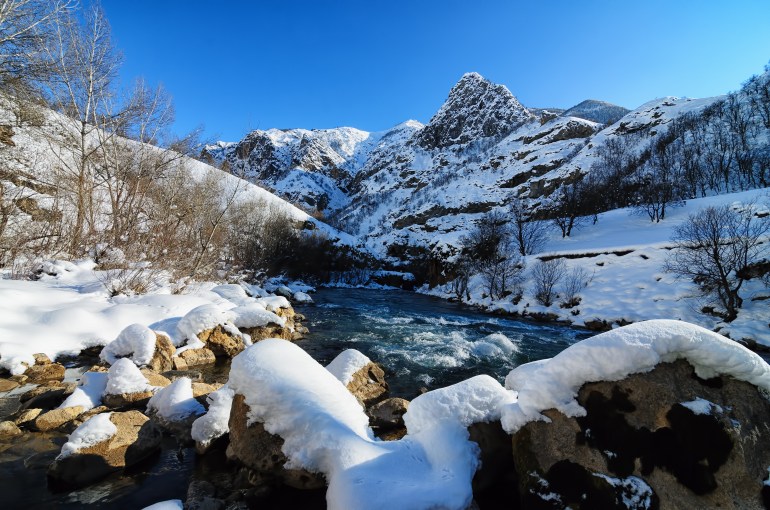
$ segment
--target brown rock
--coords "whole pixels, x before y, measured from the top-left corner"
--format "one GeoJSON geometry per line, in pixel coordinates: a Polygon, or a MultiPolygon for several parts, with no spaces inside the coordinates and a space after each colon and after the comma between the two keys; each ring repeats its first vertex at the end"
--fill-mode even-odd
{"type": "Polygon", "coordinates": [[[5,392],[10,391],[18,387],[19,387],[19,383],[15,381],[7,379],[0,379],[0,392],[5,392]]]}
{"type": "Polygon", "coordinates": [[[162,439],[162,431],[138,410],[110,414],[110,419],[117,429],[116,434],[110,438],[90,447],[82,449],[67,457],[56,459],[49,468],[48,475],[51,480],[69,486],[80,487],[96,481],[111,473],[136,464],[157,450],[162,439]]]}
{"type": "Polygon", "coordinates": [[[227,357],[231,358],[241,352],[245,347],[242,338],[233,334],[225,329],[223,325],[218,325],[214,328],[198,333],[198,337],[201,341],[205,342],[208,348],[218,357],[227,357]]]}
{"type": "MultiPolygon", "coordinates": [[[[706,381],[697,378],[687,361],[659,365],[649,373],[632,375],[621,381],[588,383],[579,390],[578,401],[588,412],[584,418],[568,418],[555,410],[545,411],[552,423],[532,422],[514,434],[512,441],[515,466],[519,479],[522,508],[534,507],[560,493],[564,505],[576,504],[593,508],[608,499],[622,501],[618,480],[622,482],[632,476],[646,484],[649,500],[663,508],[762,508],[760,494],[770,461],[770,404],[753,385],[726,377],[720,377],[706,381]],[[699,398],[713,403],[708,414],[697,414],[682,404],[699,398]],[[586,494],[580,502],[569,494],[586,494]],[[564,480],[570,480],[571,488],[566,487],[564,480]]],[[[641,485],[634,483],[638,494],[641,485]]]]}
{"type": "Polygon", "coordinates": [[[36,418],[44,411],[38,408],[33,408],[21,411],[15,420],[15,424],[19,426],[24,426],[33,423],[36,418]]]}
{"type": "Polygon", "coordinates": [[[200,382],[192,382],[193,397],[196,398],[206,395],[221,388],[224,385],[220,383],[215,383],[211,384],[200,382]]]}
{"type": "Polygon", "coordinates": [[[16,382],[20,385],[22,385],[26,384],[29,378],[29,377],[23,374],[18,374],[12,376],[8,378],[8,380],[16,382]]]}
{"type": "Polygon", "coordinates": [[[139,370],[142,373],[152,386],[165,387],[171,384],[171,381],[163,375],[157,373],[150,369],[146,368],[143,368],[139,370]]]}
{"type": "Polygon", "coordinates": [[[0,424],[0,439],[7,439],[22,435],[22,432],[14,422],[10,421],[2,421],[0,424]]]}
{"type": "Polygon", "coordinates": [[[107,394],[103,395],[102,400],[103,404],[113,409],[120,408],[129,408],[144,409],[154,393],[153,391],[145,391],[143,392],[117,394],[107,394]]]}
{"type": "Polygon", "coordinates": [[[23,394],[20,400],[24,403],[22,407],[26,409],[33,408],[53,409],[57,407],[76,389],[76,384],[72,383],[66,384],[56,383],[56,385],[41,386],[33,389],[23,394]]]}
{"type": "Polygon", "coordinates": [[[269,483],[278,480],[292,487],[303,489],[313,489],[325,486],[325,482],[322,476],[302,470],[288,470],[283,467],[287,459],[281,450],[284,441],[278,436],[273,435],[266,431],[261,423],[257,422],[247,426],[247,415],[249,408],[242,395],[236,394],[234,398],[229,421],[230,434],[230,443],[227,448],[227,457],[238,461],[255,472],[259,480],[269,483]]]}
{"type": "Polygon", "coordinates": [[[154,355],[147,367],[156,372],[164,372],[173,369],[173,363],[172,359],[175,353],[175,348],[170,339],[164,335],[156,334],[156,343],[154,355]]]}
{"type": "Polygon", "coordinates": [[[388,385],[385,381],[384,371],[377,363],[370,362],[353,374],[352,380],[347,384],[347,388],[362,404],[365,407],[369,406],[381,399],[388,391],[388,385]]]}
{"type": "Polygon", "coordinates": [[[35,360],[35,365],[47,365],[53,363],[50,359],[46,354],[42,353],[37,353],[32,355],[35,360]]]}
{"type": "MultiPolygon", "coordinates": [[[[183,359],[187,367],[191,367],[203,365],[212,364],[216,362],[216,358],[213,352],[207,348],[201,348],[199,349],[189,349],[181,353],[179,357],[183,359]]],[[[175,366],[176,369],[181,370],[186,369],[175,366]]]]}
{"type": "Polygon", "coordinates": [[[403,415],[408,411],[409,401],[402,398],[388,398],[374,405],[367,410],[370,420],[372,426],[384,428],[389,428],[404,427],[403,415]]]}
{"type": "Polygon", "coordinates": [[[37,364],[30,367],[23,373],[28,376],[31,383],[39,384],[54,381],[62,381],[65,374],[65,367],[58,363],[50,363],[46,364],[37,364]]]}
{"type": "Polygon", "coordinates": [[[78,417],[85,409],[81,406],[75,406],[58,409],[55,409],[41,414],[36,417],[33,423],[33,428],[39,431],[47,431],[56,429],[78,417]]]}
{"type": "MultiPolygon", "coordinates": [[[[101,405],[86,411],[81,414],[68,425],[73,426],[74,424],[73,430],[78,426],[93,416],[100,414],[104,412],[109,412],[109,408],[107,406],[101,405]]],[[[66,428],[62,429],[66,431],[66,428]]]]}
{"type": "Polygon", "coordinates": [[[187,363],[184,358],[178,356],[174,356],[172,359],[174,371],[188,371],[189,367],[187,363]]]}

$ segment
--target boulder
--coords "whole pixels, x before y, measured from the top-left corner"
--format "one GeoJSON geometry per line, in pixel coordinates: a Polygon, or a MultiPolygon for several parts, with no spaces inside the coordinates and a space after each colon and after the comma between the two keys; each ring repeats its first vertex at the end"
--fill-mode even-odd
{"type": "Polygon", "coordinates": [[[47,365],[52,363],[51,359],[45,354],[43,353],[35,353],[34,355],[33,353],[34,363],[36,365],[47,365]]]}
{"type": "Polygon", "coordinates": [[[21,411],[14,421],[17,426],[27,426],[33,423],[36,418],[44,411],[39,408],[32,408],[21,411]]]}
{"type": "Polygon", "coordinates": [[[102,397],[103,404],[112,409],[129,408],[143,409],[147,404],[154,393],[152,390],[138,392],[117,394],[104,394],[102,397]]]}
{"type": "Polygon", "coordinates": [[[194,382],[202,380],[202,372],[195,370],[169,370],[161,374],[172,382],[184,376],[194,382]]]}
{"type": "Polygon", "coordinates": [[[70,407],[55,409],[39,414],[34,420],[32,427],[39,431],[50,431],[58,428],[73,420],[83,413],[85,409],[81,406],[74,406],[70,407]]]}
{"type": "Polygon", "coordinates": [[[216,358],[213,352],[207,348],[202,348],[198,349],[189,349],[182,352],[179,356],[185,364],[177,363],[176,358],[174,360],[175,363],[174,368],[178,370],[185,370],[190,367],[212,364],[216,362],[216,358]]]}
{"type": "Polygon", "coordinates": [[[112,473],[134,465],[159,449],[162,438],[162,431],[138,410],[124,412],[111,413],[109,420],[117,427],[117,432],[110,438],[88,447],[83,448],[68,456],[56,458],[49,468],[48,473],[49,478],[56,483],[71,487],[83,487],[112,473]]]}
{"type": "Polygon", "coordinates": [[[373,362],[369,362],[353,374],[352,379],[346,385],[347,389],[361,402],[364,407],[368,407],[376,402],[386,395],[389,389],[383,369],[377,364],[373,362]]]}
{"type": "Polygon", "coordinates": [[[146,368],[139,369],[148,381],[150,385],[158,387],[165,387],[171,384],[172,381],[162,375],[157,373],[150,369],[146,368]]]}
{"type": "Polygon", "coordinates": [[[53,381],[60,382],[64,379],[65,371],[65,367],[58,363],[52,363],[50,362],[43,364],[36,364],[28,368],[24,373],[28,378],[29,383],[40,384],[47,383],[53,381]]]}
{"type": "Polygon", "coordinates": [[[270,323],[264,326],[248,328],[242,328],[243,332],[250,335],[252,342],[256,343],[257,342],[269,338],[278,338],[288,340],[294,340],[294,330],[276,323],[270,323]]]}
{"type": "Polygon", "coordinates": [[[245,346],[242,337],[236,334],[237,332],[230,331],[225,327],[220,324],[215,327],[198,333],[198,337],[201,341],[205,342],[207,347],[213,352],[216,357],[226,357],[231,358],[244,350],[245,346]]]}
{"type": "Polygon", "coordinates": [[[45,409],[53,409],[59,406],[75,389],[77,385],[73,383],[71,384],[59,384],[55,386],[42,386],[35,388],[21,396],[21,400],[24,409],[40,408],[45,409]]]}
{"type": "Polygon", "coordinates": [[[401,398],[389,398],[373,405],[366,411],[370,419],[370,424],[374,427],[378,427],[384,429],[390,429],[404,427],[403,415],[407,412],[409,404],[408,400],[401,398]]]}
{"type": "Polygon", "coordinates": [[[322,476],[303,470],[290,470],[283,467],[287,459],[281,450],[283,439],[266,431],[261,423],[257,422],[247,426],[249,408],[242,395],[236,394],[233,400],[229,421],[230,437],[230,442],[227,448],[227,456],[232,460],[238,461],[254,472],[254,482],[268,484],[276,482],[281,482],[292,487],[300,489],[314,489],[324,487],[326,482],[322,476]]]}
{"type": "Polygon", "coordinates": [[[173,358],[176,350],[170,339],[164,335],[158,334],[156,332],[156,340],[155,351],[151,360],[146,367],[156,372],[164,372],[173,369],[173,358]]]}
{"type": "Polygon", "coordinates": [[[7,392],[19,387],[19,383],[15,381],[7,379],[0,379],[0,392],[7,392]]]}
{"type": "Polygon", "coordinates": [[[690,364],[681,360],[674,363],[661,364],[649,373],[632,375],[621,381],[588,383],[579,390],[577,401],[588,411],[586,416],[570,419],[554,409],[544,412],[550,422],[531,422],[515,433],[512,439],[514,464],[524,508],[563,508],[576,505],[587,508],[762,508],[761,492],[770,462],[770,403],[755,386],[725,376],[706,380],[697,378],[690,364]],[[622,501],[636,501],[637,505],[625,506],[622,501]]]}
{"type": "Polygon", "coordinates": [[[14,422],[10,421],[2,421],[0,424],[0,439],[8,439],[19,436],[23,433],[14,422]]]}
{"type": "Polygon", "coordinates": [[[211,384],[200,382],[192,382],[193,397],[198,398],[206,395],[221,388],[224,385],[221,383],[215,383],[211,384]]]}

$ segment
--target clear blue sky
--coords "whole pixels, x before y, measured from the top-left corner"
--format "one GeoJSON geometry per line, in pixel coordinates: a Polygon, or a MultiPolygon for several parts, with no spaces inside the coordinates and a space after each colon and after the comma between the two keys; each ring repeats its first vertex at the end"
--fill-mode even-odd
{"type": "Polygon", "coordinates": [[[298,1],[102,0],[116,43],[125,56],[122,77],[127,83],[139,75],[152,83],[162,82],[174,97],[177,113],[176,132],[183,133],[203,124],[207,136],[235,142],[251,129],[352,126],[371,131],[383,130],[410,118],[426,122],[444,101],[450,88],[465,72],[474,71],[509,88],[524,105],[538,107],[568,107],[590,97],[633,108],[653,98],[670,95],[694,97],[713,96],[737,89],[750,75],[760,73],[770,59],[770,0],[742,1],[613,0],[491,1],[422,0],[298,1]]]}

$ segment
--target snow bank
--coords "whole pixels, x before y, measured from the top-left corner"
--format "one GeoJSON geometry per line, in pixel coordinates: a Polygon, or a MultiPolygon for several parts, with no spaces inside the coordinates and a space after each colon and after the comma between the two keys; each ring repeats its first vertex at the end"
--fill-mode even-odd
{"type": "Polygon", "coordinates": [[[770,367],[761,357],[729,339],[695,325],[671,320],[655,320],[634,324],[595,336],[571,346],[553,358],[523,365],[512,370],[506,378],[505,387],[518,392],[518,402],[506,405],[502,413],[502,423],[507,432],[513,433],[530,421],[547,419],[540,413],[553,407],[568,416],[585,416],[585,411],[575,400],[579,388],[586,382],[620,380],[631,374],[651,371],[659,363],[685,359],[695,368],[697,376],[704,378],[726,375],[751,383],[770,392],[770,367]]]}
{"type": "Polygon", "coordinates": [[[328,364],[326,369],[344,385],[348,384],[353,380],[353,375],[359,370],[371,362],[369,358],[356,349],[348,349],[343,351],[328,364]]]}
{"type": "Polygon", "coordinates": [[[265,326],[271,323],[280,325],[281,327],[285,327],[285,320],[274,313],[266,310],[264,306],[259,303],[251,302],[251,303],[231,309],[230,312],[233,317],[233,322],[236,327],[241,328],[252,328],[265,326]]]}
{"type": "Polygon", "coordinates": [[[81,449],[89,447],[111,438],[117,433],[117,427],[111,422],[110,417],[111,413],[101,413],[90,418],[83,423],[69,435],[68,440],[62,447],[61,451],[57,458],[60,459],[68,457],[81,449]]]}
{"type": "Polygon", "coordinates": [[[203,414],[207,411],[193,396],[192,384],[190,379],[186,377],[181,377],[166,387],[161,389],[150,398],[147,407],[147,411],[156,413],[158,416],[170,422],[182,421],[191,416],[198,416],[203,414]]]}
{"type": "Polygon", "coordinates": [[[64,408],[78,406],[82,406],[85,411],[101,405],[101,397],[105,392],[108,380],[108,372],[85,372],[81,378],[78,387],[64,401],[58,408],[64,408]]]}
{"type": "Polygon", "coordinates": [[[234,392],[243,395],[250,409],[248,423],[262,422],[267,431],[284,439],[282,450],[289,459],[286,466],[323,473],[328,481],[327,504],[329,509],[347,509],[352,508],[421,510],[428,508],[465,509],[472,501],[471,481],[478,464],[478,446],[468,440],[467,425],[477,420],[495,419],[503,403],[509,402],[515,397],[490,377],[480,376],[455,386],[421,396],[411,404],[417,406],[408,419],[411,427],[407,436],[400,441],[382,442],[373,438],[367,417],[357,401],[337,378],[296,345],[279,339],[266,339],[250,347],[233,359],[229,383],[234,392]]]}
{"type": "Polygon", "coordinates": [[[192,439],[206,446],[219,437],[229,432],[229,419],[234,393],[232,389],[226,385],[218,390],[211,393],[206,397],[209,404],[208,412],[194,421],[192,425],[192,429],[191,433],[192,439]]]}
{"type": "Polygon", "coordinates": [[[120,358],[112,365],[108,371],[107,381],[104,394],[118,395],[129,393],[136,393],[149,391],[154,388],[132,361],[126,358],[120,358]]]}
{"type": "Polygon", "coordinates": [[[100,353],[100,358],[111,365],[115,363],[118,359],[129,356],[132,361],[138,366],[141,366],[149,364],[155,352],[156,340],[156,334],[146,326],[141,324],[132,324],[124,329],[115,340],[106,345],[100,353]]]}

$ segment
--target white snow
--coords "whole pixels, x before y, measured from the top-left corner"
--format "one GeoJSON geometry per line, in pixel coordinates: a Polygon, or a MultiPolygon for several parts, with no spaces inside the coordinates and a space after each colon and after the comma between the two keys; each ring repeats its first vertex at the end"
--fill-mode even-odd
{"type": "Polygon", "coordinates": [[[266,310],[264,306],[260,303],[252,303],[234,308],[229,311],[232,315],[232,319],[235,326],[239,328],[248,328],[261,327],[270,324],[276,324],[282,327],[285,326],[285,319],[272,312],[266,310]]]}
{"type": "Polygon", "coordinates": [[[225,325],[233,322],[235,315],[229,310],[224,309],[214,304],[206,304],[195,308],[186,314],[177,324],[177,328],[182,337],[188,339],[188,344],[197,340],[198,333],[210,329],[212,329],[219,325],[225,325]]]}
{"type": "Polygon", "coordinates": [[[115,340],[106,345],[100,354],[100,358],[110,364],[112,364],[120,358],[128,356],[138,366],[147,365],[151,361],[155,351],[156,341],[156,334],[146,326],[142,324],[133,324],[126,327],[118,336],[115,340]]]}
{"type": "Polygon", "coordinates": [[[154,388],[131,360],[126,358],[120,358],[112,365],[108,371],[107,381],[104,394],[118,395],[123,394],[144,392],[152,390],[154,388]]]}
{"type": "Polygon", "coordinates": [[[722,413],[723,411],[722,407],[709,401],[699,397],[695,399],[696,400],[679,403],[697,415],[710,415],[714,412],[718,413],[722,413]]]}
{"type": "Polygon", "coordinates": [[[267,310],[272,312],[276,312],[280,309],[290,308],[291,306],[289,302],[285,297],[281,296],[268,296],[264,297],[256,298],[256,302],[262,304],[267,310]]]}
{"type": "Polygon", "coordinates": [[[172,500],[168,500],[156,503],[149,506],[143,508],[142,510],[184,510],[184,505],[182,501],[183,500],[176,499],[172,500]]]}
{"type": "Polygon", "coordinates": [[[355,373],[372,361],[369,358],[359,351],[355,349],[346,349],[338,355],[327,365],[326,369],[345,385],[349,384],[352,380],[355,373]]]}
{"type": "Polygon", "coordinates": [[[313,303],[313,301],[312,297],[308,294],[304,292],[295,292],[293,296],[293,300],[297,303],[313,303]]]}
{"type": "Polygon", "coordinates": [[[642,479],[634,476],[630,476],[625,478],[615,478],[599,473],[594,473],[593,475],[603,479],[614,487],[618,487],[622,489],[621,495],[622,503],[625,508],[632,510],[642,510],[651,508],[653,492],[652,488],[642,479]]]}
{"type": "Polygon", "coordinates": [[[215,439],[229,432],[229,420],[234,394],[233,390],[227,385],[211,393],[207,397],[207,401],[209,405],[208,411],[193,422],[191,434],[193,440],[202,444],[205,446],[209,444],[215,439]]]}
{"type": "Polygon", "coordinates": [[[160,417],[170,422],[182,421],[192,416],[198,416],[204,414],[206,410],[193,396],[192,383],[190,379],[186,377],[180,377],[168,386],[157,391],[150,399],[147,406],[147,411],[156,414],[160,417]]]}
{"type": "Polygon", "coordinates": [[[494,419],[502,402],[508,402],[512,395],[490,378],[481,376],[434,394],[426,394],[411,402],[409,424],[415,429],[400,441],[384,442],[374,439],[363,409],[340,381],[296,345],[277,339],[268,339],[253,345],[234,358],[228,383],[236,393],[243,395],[250,409],[248,423],[262,422],[267,431],[284,439],[283,451],[288,457],[287,468],[303,468],[324,474],[328,482],[327,505],[331,510],[352,508],[421,510],[427,508],[465,509],[472,501],[471,480],[478,465],[478,446],[468,440],[467,424],[477,419],[494,419]],[[460,395],[472,395],[467,403],[460,395]],[[438,418],[431,417],[432,412],[440,413],[438,418]]]}
{"type": "Polygon", "coordinates": [[[80,425],[69,435],[68,440],[62,447],[57,459],[65,458],[75,453],[81,449],[93,446],[114,436],[117,432],[117,427],[111,422],[110,417],[111,413],[101,413],[90,418],[80,425]]]}
{"type": "Polygon", "coordinates": [[[64,408],[78,406],[82,406],[85,411],[101,405],[101,397],[105,392],[109,376],[107,372],[85,372],[82,376],[78,385],[71,395],[70,394],[58,408],[64,408]]]}
{"type": "Polygon", "coordinates": [[[505,387],[518,392],[518,402],[505,406],[502,416],[502,424],[509,433],[513,433],[530,421],[547,419],[541,414],[544,410],[554,408],[569,416],[585,416],[585,411],[575,399],[578,389],[586,382],[619,380],[631,374],[650,371],[659,363],[685,359],[693,366],[697,375],[704,378],[726,375],[751,383],[760,388],[770,391],[770,366],[756,354],[720,335],[694,325],[672,320],[654,320],[634,324],[595,336],[571,346],[553,358],[519,366],[509,373],[505,382],[505,387]]]}

